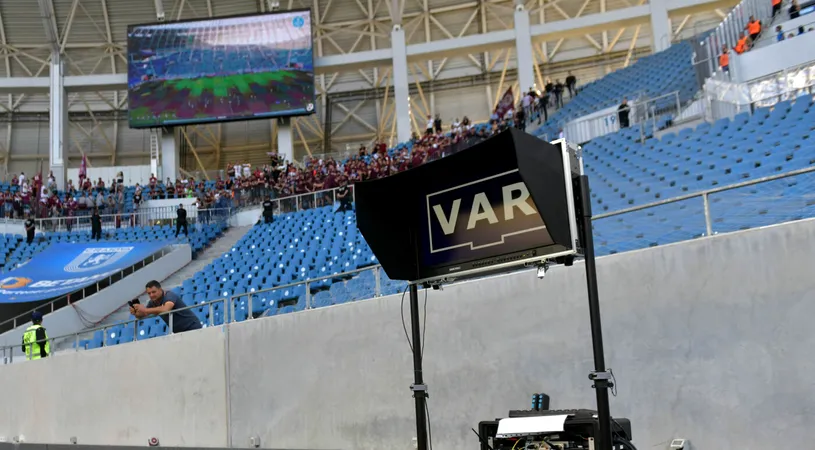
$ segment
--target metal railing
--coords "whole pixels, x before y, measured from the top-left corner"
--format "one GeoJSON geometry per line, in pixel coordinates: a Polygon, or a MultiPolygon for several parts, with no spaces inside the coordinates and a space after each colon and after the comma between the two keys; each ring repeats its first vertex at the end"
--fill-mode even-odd
{"type": "MultiPolygon", "coordinates": [[[[656,131],[658,118],[669,114],[677,118],[682,108],[678,90],[666,94],[651,98],[640,98],[634,102],[630,103],[629,126],[650,124],[656,131]]],[[[569,141],[581,144],[601,136],[619,131],[618,111],[616,109],[601,116],[577,120],[566,123],[561,123],[561,127],[564,131],[566,137],[569,141]]],[[[645,127],[640,127],[641,139],[645,138],[645,127]]]]}
{"type": "MultiPolygon", "coordinates": [[[[784,40],[794,39],[801,34],[809,33],[815,25],[815,20],[806,22],[800,21],[799,23],[790,25],[786,27],[779,25],[784,36],[784,40]],[[791,33],[793,37],[789,37],[791,33]]],[[[777,36],[779,32],[775,26],[771,29],[766,29],[767,33],[758,41],[777,41],[777,36]]]]}
{"type": "Polygon", "coordinates": [[[31,321],[31,314],[36,311],[40,312],[44,315],[53,312],[70,305],[111,285],[162,257],[174,250],[173,246],[169,246],[163,248],[157,252],[138,262],[104,278],[98,280],[93,284],[68,294],[56,298],[4,321],[0,322],[0,334],[14,329],[21,325],[31,321]]]}
{"type": "Polygon", "coordinates": [[[781,101],[794,99],[803,94],[815,94],[815,64],[807,64],[807,65],[789,68],[748,83],[738,83],[724,82],[710,83],[706,86],[705,95],[711,121],[727,117],[732,117],[742,112],[752,113],[758,107],[770,107],[781,101]]]}
{"type": "MultiPolygon", "coordinates": [[[[140,228],[174,224],[177,216],[177,206],[142,208],[126,213],[100,214],[103,235],[110,230],[120,229],[140,228]]],[[[86,210],[81,214],[74,216],[60,216],[35,220],[37,230],[45,232],[76,231],[91,231],[91,212],[86,210]]],[[[187,218],[190,228],[198,223],[205,224],[227,220],[232,212],[231,208],[199,209],[192,205],[185,207],[188,213],[187,218]]]]}
{"type": "MultiPolygon", "coordinates": [[[[382,284],[383,279],[381,266],[373,265],[369,267],[294,282],[272,288],[232,295],[170,311],[153,317],[166,317],[167,335],[173,330],[174,315],[182,311],[197,310],[206,312],[206,322],[201,325],[206,327],[246,320],[251,320],[262,317],[252,313],[253,305],[256,299],[262,299],[277,291],[286,292],[300,286],[305,286],[304,303],[297,308],[303,309],[314,309],[313,300],[314,296],[309,286],[326,280],[337,279],[347,279],[365,272],[372,272],[374,280],[368,292],[354,300],[360,300],[383,295],[382,284]]],[[[82,349],[81,341],[85,341],[85,336],[92,337],[102,331],[102,346],[111,345],[108,340],[110,331],[116,330],[118,337],[122,329],[133,329],[132,341],[142,340],[151,336],[140,336],[139,327],[145,325],[146,317],[88,329],[73,333],[47,338],[50,344],[52,355],[65,351],[67,346],[70,352],[82,349]]],[[[3,364],[13,363],[16,357],[23,356],[22,344],[1,346],[3,364]]],[[[280,307],[299,305],[297,298],[291,297],[280,301],[279,305],[270,305],[276,307],[280,307]]]]}
{"type": "MultiPolygon", "coordinates": [[[[273,199],[275,215],[286,213],[302,211],[318,207],[329,206],[333,206],[340,203],[341,199],[336,195],[340,187],[325,189],[313,192],[293,195],[273,199]]],[[[351,202],[355,202],[355,190],[352,183],[348,185],[351,202]]]]}
{"type": "MultiPolygon", "coordinates": [[[[392,284],[389,289],[384,285],[381,266],[374,265],[369,267],[302,280],[267,289],[230,295],[164,314],[167,318],[168,333],[173,327],[173,315],[180,311],[197,309],[206,313],[205,326],[217,326],[233,322],[261,318],[263,314],[257,315],[253,313],[255,301],[267,300],[266,305],[271,308],[275,308],[292,304],[300,311],[323,306],[315,304],[311,286],[330,279],[336,282],[344,282],[364,272],[372,272],[373,282],[360,282],[365,288],[354,300],[376,297],[394,292],[392,284]],[[299,298],[291,294],[281,294],[282,301],[277,304],[267,302],[275,291],[285,292],[290,291],[299,286],[304,286],[303,303],[299,304],[299,298]]],[[[681,240],[716,234],[717,224],[711,211],[716,203],[711,200],[711,196],[793,177],[815,173],[815,166],[710,189],[612,212],[594,215],[595,222],[641,211],[652,210],[662,206],[700,199],[704,218],[703,232],[687,237],[681,240]]],[[[137,319],[121,323],[84,330],[80,332],[49,338],[53,352],[65,351],[65,344],[69,345],[71,351],[77,351],[83,347],[80,342],[98,332],[102,332],[102,346],[123,343],[120,337],[122,328],[133,328],[133,336],[127,338],[125,342],[140,340],[150,336],[140,336],[140,327],[145,325],[145,319],[137,319]]],[[[3,360],[6,364],[13,362],[15,355],[22,355],[21,344],[2,347],[3,360]]],[[[775,198],[768,198],[769,203],[775,202],[775,198]]]]}
{"type": "Polygon", "coordinates": [[[704,213],[705,229],[705,236],[711,236],[716,232],[713,228],[713,222],[711,214],[711,207],[710,196],[714,194],[730,191],[783,179],[807,174],[815,172],[815,166],[805,168],[779,174],[773,175],[715,188],[704,190],[659,201],[606,213],[597,214],[593,216],[593,220],[599,220],[654,208],[670,204],[682,202],[698,198],[702,200],[704,213]]]}

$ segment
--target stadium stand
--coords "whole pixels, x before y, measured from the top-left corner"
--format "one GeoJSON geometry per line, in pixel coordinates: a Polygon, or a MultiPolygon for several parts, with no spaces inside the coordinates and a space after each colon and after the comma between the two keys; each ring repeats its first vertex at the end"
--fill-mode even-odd
{"type": "MultiPolygon", "coordinates": [[[[613,212],[708,189],[807,167],[815,162],[814,120],[815,104],[807,94],[794,101],[783,101],[771,108],[758,109],[753,115],[746,114],[667,134],[658,139],[652,137],[642,142],[639,125],[594,140],[583,146],[586,170],[593,183],[592,203],[596,213],[613,212]]],[[[303,310],[307,307],[305,285],[287,285],[325,276],[336,276],[310,284],[311,306],[317,308],[375,296],[375,272],[346,273],[378,264],[376,259],[357,230],[353,212],[337,212],[330,206],[280,214],[272,225],[257,225],[232,248],[175,290],[189,306],[232,297],[236,321],[303,310]]],[[[703,203],[698,198],[594,221],[598,256],[697,238],[705,234],[703,203]]],[[[718,232],[732,231],[807,217],[815,214],[813,195],[792,178],[770,183],[730,196],[723,195],[711,198],[716,207],[712,216],[718,232]],[[786,213],[766,215],[767,198],[786,213]],[[762,201],[751,202],[749,196],[761,190],[762,201]],[[727,214],[736,207],[741,214],[727,214]]],[[[79,343],[84,349],[167,335],[167,326],[159,317],[138,321],[135,328],[118,324],[79,343]]],[[[229,320],[228,304],[223,301],[193,309],[203,325],[220,325],[229,320]]],[[[406,284],[388,279],[380,270],[380,294],[400,293],[406,284]]],[[[412,146],[409,142],[389,150],[391,157],[412,146]]]]}
{"type": "Polygon", "coordinates": [[[693,51],[690,42],[684,41],[672,46],[665,51],[642,58],[629,67],[614,72],[600,79],[587,84],[582,87],[579,94],[562,108],[550,116],[549,120],[532,133],[541,136],[545,135],[550,138],[556,137],[562,124],[588,114],[619,104],[624,96],[632,100],[636,97],[648,98],[679,90],[680,101],[684,103],[692,98],[698,90],[698,85],[691,61],[693,51]]]}
{"type": "MultiPolygon", "coordinates": [[[[193,251],[193,255],[207,246],[221,235],[226,226],[225,222],[215,222],[200,226],[200,230],[195,226],[191,226],[189,237],[180,236],[176,238],[174,228],[170,225],[126,228],[104,231],[102,241],[113,242],[167,241],[177,243],[189,243],[193,251]]],[[[28,261],[36,254],[47,249],[51,243],[85,243],[94,242],[89,231],[56,231],[43,235],[30,245],[25,244],[24,237],[20,235],[8,234],[0,237],[0,254],[5,255],[0,266],[0,272],[6,272],[28,261]]]]}
{"type": "MultiPolygon", "coordinates": [[[[811,139],[815,109],[811,95],[763,109],[672,133],[656,138],[650,125],[641,133],[640,124],[596,139],[583,146],[586,170],[592,181],[592,200],[595,214],[609,213],[743,181],[803,168],[815,164],[815,140],[811,139]]],[[[376,259],[357,231],[353,212],[335,213],[331,205],[280,214],[272,225],[257,225],[230,250],[174,290],[189,305],[199,305],[232,297],[232,306],[223,300],[193,309],[203,325],[219,325],[231,320],[230,311],[234,309],[235,320],[289,313],[306,309],[306,286],[297,282],[323,277],[329,277],[309,285],[310,306],[317,308],[373,297],[376,293],[374,270],[347,273],[377,265],[376,259]]],[[[580,93],[533,133],[541,137],[554,136],[561,123],[618,104],[623,97],[649,98],[677,90],[683,103],[696,95],[698,85],[691,61],[692,48],[689,42],[683,42],[582,87],[580,93]]],[[[706,234],[703,202],[697,198],[595,220],[597,255],[605,255],[697,238],[706,234]]],[[[808,193],[792,178],[745,190],[736,195],[711,197],[717,232],[733,231],[815,215],[808,193]],[[788,213],[766,215],[766,198],[771,198],[788,213]],[[751,203],[748,195],[760,189],[765,201],[751,203]],[[741,208],[738,215],[726,214],[731,208],[741,208]]],[[[494,124],[479,124],[449,132],[415,138],[392,148],[339,161],[353,183],[354,166],[365,171],[376,165],[380,177],[447,155],[477,142],[513,123],[505,121],[494,124]]],[[[135,327],[116,325],[79,343],[85,349],[166,335],[169,330],[160,318],[137,321],[135,327]]],[[[311,159],[295,173],[296,185],[314,182],[307,173],[327,173],[330,160],[311,159]]],[[[406,284],[388,279],[386,273],[379,271],[379,294],[400,293],[406,284]]],[[[209,181],[198,186],[201,191],[219,190],[221,182],[209,181]]],[[[661,117],[656,129],[668,127],[671,118],[661,117]]]]}
{"type": "MultiPolygon", "coordinates": [[[[798,97],[795,102],[783,101],[770,108],[757,109],[753,115],[742,113],[731,119],[722,119],[712,124],[708,123],[640,143],[640,132],[636,127],[599,138],[583,146],[585,153],[585,167],[593,182],[592,202],[596,212],[612,212],[708,189],[805,168],[815,163],[815,108],[811,94],[798,97]]],[[[637,211],[594,222],[598,254],[614,253],[695,238],[705,233],[703,203],[697,199],[664,205],[656,209],[637,211]]],[[[717,204],[712,213],[717,232],[733,231],[808,217],[813,214],[811,193],[799,183],[800,179],[790,178],[753,187],[749,190],[711,197],[710,201],[717,204]],[[768,198],[776,210],[787,211],[780,214],[767,214],[768,198]],[[751,201],[750,194],[756,194],[760,189],[762,200],[751,201]],[[728,214],[736,209],[739,214],[728,214]]]]}
{"type": "MultiPolygon", "coordinates": [[[[372,270],[351,274],[346,273],[377,265],[378,261],[356,228],[356,218],[353,212],[334,212],[333,207],[322,207],[282,215],[272,224],[257,225],[240,240],[231,250],[215,260],[175,290],[188,305],[199,305],[219,299],[257,292],[250,297],[246,295],[233,299],[236,322],[246,320],[250,314],[254,317],[275,315],[304,310],[306,306],[306,285],[285,287],[290,284],[322,277],[336,276],[310,284],[311,306],[315,308],[375,297],[376,276],[372,270]]],[[[167,325],[160,318],[149,318],[138,322],[137,328],[119,325],[108,328],[104,334],[104,345],[113,345],[167,334],[167,325]]],[[[217,302],[193,309],[203,325],[220,325],[229,320],[228,304],[217,302]]],[[[380,270],[380,293],[387,295],[404,291],[406,283],[391,280],[380,270]]],[[[100,330],[92,338],[79,342],[82,348],[95,348],[102,345],[103,334],[100,330]]]]}

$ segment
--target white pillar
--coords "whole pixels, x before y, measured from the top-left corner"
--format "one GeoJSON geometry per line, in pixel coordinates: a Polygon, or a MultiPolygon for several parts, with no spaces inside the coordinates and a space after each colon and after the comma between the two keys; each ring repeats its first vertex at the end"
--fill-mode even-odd
{"type": "MultiPolygon", "coordinates": [[[[64,85],[64,79],[62,55],[55,53],[51,57],[50,70],[50,89],[49,138],[49,168],[53,173],[59,190],[64,189],[66,183],[66,166],[64,150],[68,143],[68,125],[67,97],[64,85]]],[[[47,178],[47,172],[42,175],[47,178]]]]}
{"type": "Polygon", "coordinates": [[[660,52],[670,47],[672,38],[672,29],[670,19],[668,15],[667,4],[667,0],[650,0],[650,14],[652,34],[652,49],[654,53],[660,52]]]}
{"type": "Polygon", "coordinates": [[[277,140],[278,156],[289,162],[293,162],[294,158],[293,141],[292,137],[291,118],[278,118],[277,135],[277,140]]]}
{"type": "Polygon", "coordinates": [[[161,165],[162,171],[160,180],[163,181],[169,177],[172,182],[179,178],[180,173],[179,168],[179,151],[176,138],[176,134],[172,128],[168,129],[162,129],[161,134],[161,165]]]}
{"type": "Polygon", "coordinates": [[[393,28],[391,35],[392,43],[393,85],[397,134],[398,140],[400,143],[409,141],[411,137],[411,126],[408,71],[405,33],[401,25],[396,24],[393,28]]]}
{"type": "Polygon", "coordinates": [[[521,0],[516,0],[514,16],[515,30],[517,68],[519,87],[520,92],[527,92],[535,84],[534,69],[534,59],[530,29],[530,18],[521,0]]]}

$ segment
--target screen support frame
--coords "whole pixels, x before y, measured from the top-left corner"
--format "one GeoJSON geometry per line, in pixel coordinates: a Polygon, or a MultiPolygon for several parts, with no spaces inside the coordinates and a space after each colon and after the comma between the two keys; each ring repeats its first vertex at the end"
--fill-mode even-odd
{"type": "MultiPolygon", "coordinates": [[[[421,278],[411,282],[426,285],[438,285],[464,279],[501,273],[516,267],[522,266],[529,267],[560,257],[574,255],[578,253],[579,246],[578,242],[577,220],[573,187],[573,179],[572,154],[565,139],[559,139],[550,143],[559,147],[561,151],[564,177],[564,183],[567,200],[567,208],[569,220],[570,242],[571,246],[565,250],[539,255],[504,263],[494,264],[480,268],[470,269],[444,274],[438,274],[421,278]]],[[[581,174],[583,165],[582,155],[575,153],[574,159],[581,174]]],[[[421,243],[416,239],[413,244],[418,248],[421,243]]]]}
{"type": "MultiPolygon", "coordinates": [[[[595,437],[598,450],[612,450],[611,417],[610,412],[609,391],[613,386],[613,376],[606,368],[605,364],[596,265],[596,257],[594,249],[592,226],[592,215],[588,175],[583,174],[582,160],[580,166],[579,187],[582,228],[579,232],[583,246],[586,275],[586,281],[594,365],[594,370],[589,375],[596,393],[596,399],[599,427],[599,435],[595,437]]],[[[428,450],[428,412],[427,405],[428,389],[423,378],[423,360],[418,300],[418,282],[411,282],[409,286],[410,300],[410,317],[412,337],[412,347],[414,382],[410,388],[414,395],[416,415],[417,445],[418,450],[428,450]]],[[[438,280],[430,285],[425,283],[425,289],[438,288],[444,280],[438,280]]],[[[414,238],[414,245],[418,243],[414,238]]]]}

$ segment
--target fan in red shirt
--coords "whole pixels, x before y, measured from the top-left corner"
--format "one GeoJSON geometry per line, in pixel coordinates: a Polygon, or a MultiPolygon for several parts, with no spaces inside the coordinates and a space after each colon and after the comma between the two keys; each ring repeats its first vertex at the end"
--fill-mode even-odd
{"type": "Polygon", "coordinates": [[[54,193],[48,198],[47,203],[48,210],[51,212],[51,216],[54,217],[61,215],[63,209],[63,205],[58,196],[54,193]]]}
{"type": "Polygon", "coordinates": [[[38,173],[36,174],[35,174],[32,180],[32,185],[34,193],[35,192],[40,192],[40,188],[42,187],[42,179],[41,175],[38,173]]]}

